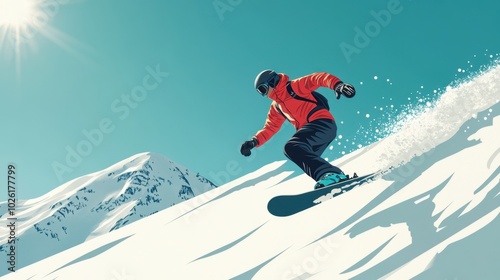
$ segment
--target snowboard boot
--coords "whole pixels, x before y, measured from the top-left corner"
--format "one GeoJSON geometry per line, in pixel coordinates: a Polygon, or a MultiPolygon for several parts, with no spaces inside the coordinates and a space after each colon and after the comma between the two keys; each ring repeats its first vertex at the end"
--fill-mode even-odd
{"type": "Polygon", "coordinates": [[[343,181],[349,179],[349,177],[343,174],[339,173],[327,173],[321,177],[319,181],[315,184],[314,189],[317,189],[343,181]]]}

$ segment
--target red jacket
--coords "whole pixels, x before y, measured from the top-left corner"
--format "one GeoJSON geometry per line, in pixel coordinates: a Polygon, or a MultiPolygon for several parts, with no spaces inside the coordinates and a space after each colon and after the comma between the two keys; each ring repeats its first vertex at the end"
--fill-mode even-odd
{"type": "MultiPolygon", "coordinates": [[[[284,74],[279,74],[281,78],[274,91],[268,97],[273,100],[268,113],[266,122],[263,129],[257,132],[254,137],[258,142],[257,147],[262,145],[266,142],[276,133],[277,133],[286,119],[292,123],[297,130],[307,123],[307,117],[310,111],[316,107],[316,104],[309,102],[298,100],[290,96],[286,88],[289,77],[284,74]],[[276,109],[277,105],[286,117],[286,118],[276,109]]],[[[293,91],[298,95],[311,100],[315,100],[311,92],[320,87],[326,87],[333,90],[336,84],[340,79],[328,73],[321,72],[309,75],[290,81],[293,91]]],[[[309,121],[320,119],[328,119],[335,120],[332,115],[327,109],[320,109],[310,116],[309,121]]]]}

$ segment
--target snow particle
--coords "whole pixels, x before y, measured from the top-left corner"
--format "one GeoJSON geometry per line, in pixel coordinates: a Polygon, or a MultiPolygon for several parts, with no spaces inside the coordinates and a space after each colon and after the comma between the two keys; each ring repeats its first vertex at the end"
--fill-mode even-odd
{"type": "Polygon", "coordinates": [[[378,76],[374,76],[374,80],[378,80],[378,76]]]}
{"type": "Polygon", "coordinates": [[[343,137],[344,136],[340,135],[339,134],[338,139],[342,139],[343,137]]]}
{"type": "Polygon", "coordinates": [[[366,114],[366,118],[369,118],[370,116],[370,114],[366,114]]]}

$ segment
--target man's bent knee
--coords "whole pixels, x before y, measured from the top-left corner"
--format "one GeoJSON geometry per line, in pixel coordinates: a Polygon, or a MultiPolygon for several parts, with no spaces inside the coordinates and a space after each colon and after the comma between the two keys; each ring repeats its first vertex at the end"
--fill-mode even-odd
{"type": "Polygon", "coordinates": [[[297,153],[298,148],[298,144],[293,142],[287,142],[284,147],[284,153],[287,158],[292,159],[297,153]]]}
{"type": "Polygon", "coordinates": [[[290,141],[286,143],[284,147],[284,153],[286,157],[292,160],[298,156],[299,155],[303,155],[307,149],[307,148],[303,143],[295,142],[290,142],[290,141]]]}

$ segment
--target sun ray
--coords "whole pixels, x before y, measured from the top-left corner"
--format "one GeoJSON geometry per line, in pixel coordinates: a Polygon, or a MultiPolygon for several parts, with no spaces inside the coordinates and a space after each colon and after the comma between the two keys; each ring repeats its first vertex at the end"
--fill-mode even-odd
{"type": "Polygon", "coordinates": [[[89,65],[93,63],[92,60],[90,60],[85,56],[81,53],[96,53],[96,50],[89,46],[79,41],[73,37],[57,29],[47,25],[44,29],[40,30],[40,34],[55,44],[78,60],[86,65],[89,65]]]}
{"type": "Polygon", "coordinates": [[[20,77],[21,57],[21,49],[22,31],[32,28],[34,20],[41,11],[40,8],[40,0],[0,0],[0,42],[1,50],[8,55],[13,54],[17,76],[18,78],[20,77]]]}

